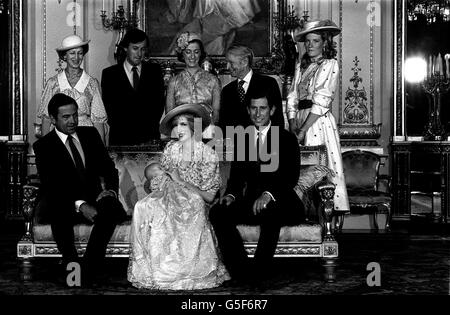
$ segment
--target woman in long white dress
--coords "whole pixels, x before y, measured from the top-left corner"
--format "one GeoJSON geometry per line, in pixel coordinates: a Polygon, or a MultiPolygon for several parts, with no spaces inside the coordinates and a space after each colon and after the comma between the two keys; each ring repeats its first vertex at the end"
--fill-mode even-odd
{"type": "Polygon", "coordinates": [[[333,41],[333,37],[340,33],[340,29],[331,20],[317,20],[306,23],[304,28],[294,36],[297,42],[304,42],[306,51],[300,61],[296,65],[294,82],[287,98],[287,113],[290,131],[297,135],[299,143],[309,146],[326,145],[328,158],[328,167],[336,173],[333,180],[336,185],[334,200],[336,211],[350,211],[343,169],[340,140],[336,122],[331,110],[331,105],[334,98],[339,75],[339,69],[338,62],[334,59],[336,52],[333,41]]]}
{"type": "Polygon", "coordinates": [[[176,189],[164,191],[163,198],[155,198],[150,195],[137,202],[133,213],[131,237],[132,250],[128,270],[128,279],[135,287],[162,290],[190,290],[216,287],[230,278],[221,260],[214,232],[208,218],[209,207],[213,201],[220,186],[219,160],[216,152],[201,141],[201,127],[198,133],[194,133],[194,117],[202,117],[204,127],[209,124],[210,116],[205,107],[195,104],[185,104],[177,107],[166,114],[161,123],[161,133],[170,136],[173,128],[178,140],[170,141],[165,147],[161,161],[162,168],[169,173],[173,181],[186,188],[182,194],[176,189]]]}

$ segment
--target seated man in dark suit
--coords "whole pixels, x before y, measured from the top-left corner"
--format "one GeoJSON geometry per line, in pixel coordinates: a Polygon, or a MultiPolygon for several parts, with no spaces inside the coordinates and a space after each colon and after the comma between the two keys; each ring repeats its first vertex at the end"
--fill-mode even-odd
{"type": "Polygon", "coordinates": [[[106,247],[114,231],[116,224],[126,219],[126,213],[117,198],[118,182],[118,173],[104,146],[96,129],[92,127],[78,127],[77,104],[74,99],[66,95],[59,93],[53,96],[48,105],[48,112],[55,129],[33,144],[36,157],[36,163],[41,183],[46,209],[51,226],[53,237],[63,258],[63,267],[72,262],[78,262],[78,255],[74,243],[74,225],[80,223],[94,224],[84,257],[84,263],[81,269],[81,278],[90,284],[94,276],[98,272],[105,255],[106,247]]]}
{"type": "Polygon", "coordinates": [[[252,268],[256,272],[255,277],[262,278],[269,270],[277,244],[281,227],[288,225],[296,225],[304,220],[304,208],[294,189],[299,177],[300,163],[300,154],[297,138],[283,128],[272,125],[271,118],[276,110],[266,90],[253,91],[247,110],[253,125],[248,127],[244,135],[239,134],[237,138],[245,136],[245,146],[235,145],[235,150],[245,152],[235,152],[237,159],[231,162],[231,169],[226,191],[219,204],[211,209],[210,216],[226,266],[233,278],[248,277],[247,257],[240,234],[235,226],[239,224],[260,225],[260,235],[255,255],[256,268],[252,268]]]}
{"type": "Polygon", "coordinates": [[[238,78],[223,87],[221,94],[221,103],[219,117],[219,125],[225,133],[225,126],[242,126],[245,128],[252,124],[247,112],[247,109],[250,104],[251,95],[256,91],[265,90],[269,99],[273,101],[274,112],[271,118],[272,125],[284,128],[285,125],[282,106],[282,100],[279,86],[276,80],[272,77],[255,73],[252,69],[252,65],[254,57],[253,51],[249,47],[241,45],[236,45],[229,48],[226,54],[226,58],[230,71],[230,76],[238,78]]]}
{"type": "Polygon", "coordinates": [[[137,145],[160,139],[159,123],[163,113],[165,101],[164,97],[165,89],[161,67],[157,64],[144,61],[147,53],[148,45],[148,37],[144,31],[137,29],[129,29],[119,45],[126,53],[126,60],[118,60],[117,64],[103,70],[101,79],[102,97],[108,117],[108,123],[110,127],[109,145],[137,145]]]}

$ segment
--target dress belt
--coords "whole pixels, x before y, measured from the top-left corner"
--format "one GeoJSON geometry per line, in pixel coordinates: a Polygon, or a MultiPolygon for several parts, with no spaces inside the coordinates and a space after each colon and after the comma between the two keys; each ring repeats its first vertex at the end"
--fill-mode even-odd
{"type": "Polygon", "coordinates": [[[311,108],[313,103],[312,100],[308,100],[304,99],[305,100],[300,100],[298,104],[298,110],[306,109],[311,108]]]}

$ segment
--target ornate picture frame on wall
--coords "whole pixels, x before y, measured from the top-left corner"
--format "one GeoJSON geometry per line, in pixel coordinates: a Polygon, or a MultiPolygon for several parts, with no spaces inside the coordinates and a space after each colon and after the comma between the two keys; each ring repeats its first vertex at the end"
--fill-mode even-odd
{"type": "Polygon", "coordinates": [[[137,1],[141,15],[140,28],[146,31],[150,39],[149,52],[149,59],[165,67],[178,68],[182,66],[178,60],[174,49],[178,35],[186,31],[200,33],[211,63],[217,73],[227,73],[225,55],[226,48],[233,44],[240,43],[248,45],[255,51],[254,69],[260,72],[270,74],[280,74],[283,64],[283,54],[281,48],[281,40],[282,36],[278,21],[285,0],[275,0],[271,1],[263,0],[228,1],[218,0],[211,1],[195,0],[174,1],[170,0],[137,1]]]}

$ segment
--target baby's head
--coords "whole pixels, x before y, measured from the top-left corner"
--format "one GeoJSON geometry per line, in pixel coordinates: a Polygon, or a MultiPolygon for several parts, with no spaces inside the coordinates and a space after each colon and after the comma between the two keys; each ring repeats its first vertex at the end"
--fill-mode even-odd
{"type": "Polygon", "coordinates": [[[155,177],[160,175],[164,174],[164,171],[158,161],[154,161],[147,165],[144,171],[145,176],[147,180],[150,180],[155,177]]]}

